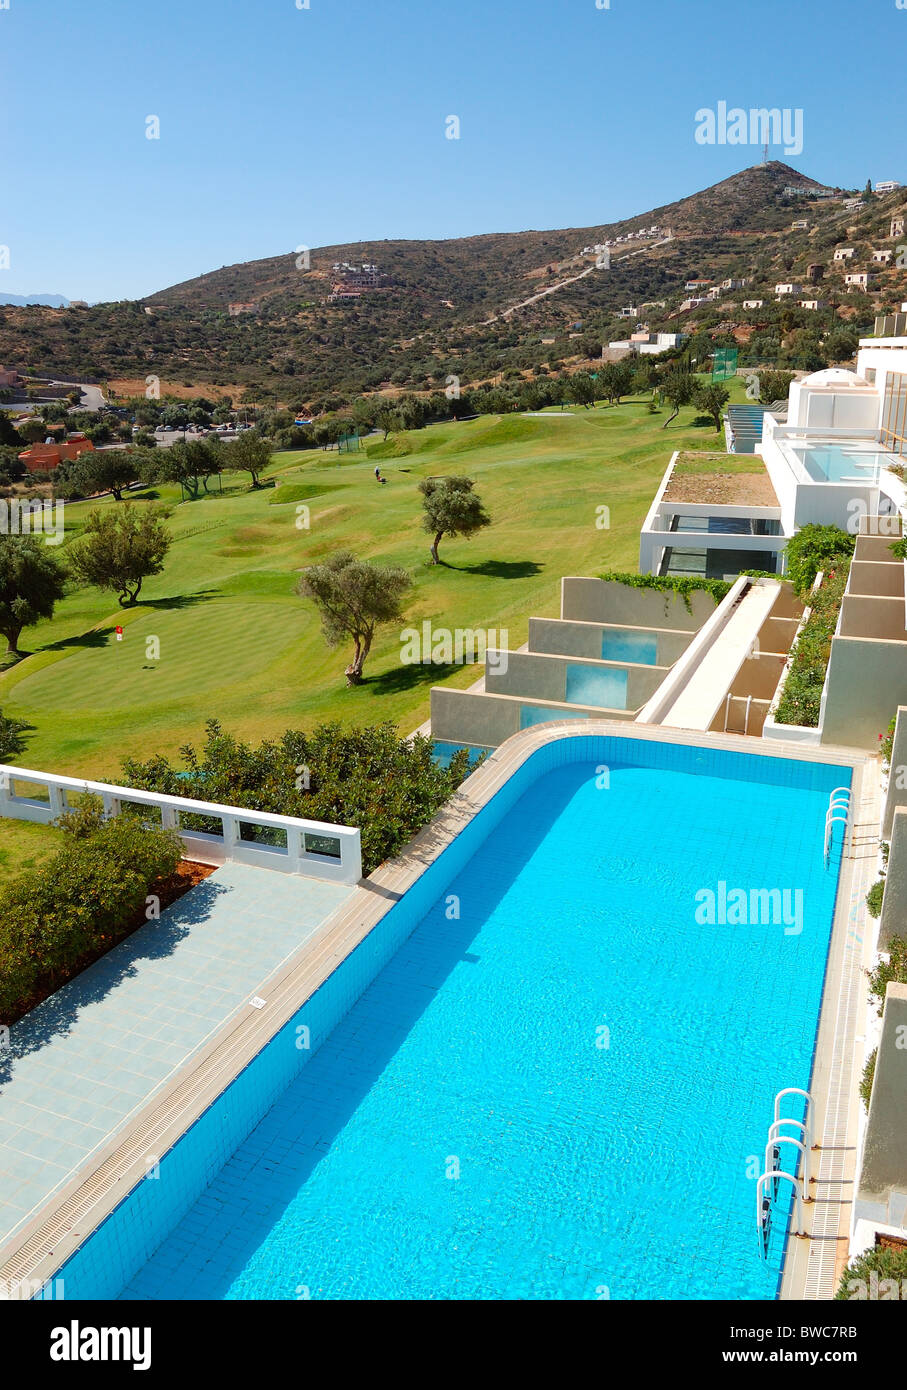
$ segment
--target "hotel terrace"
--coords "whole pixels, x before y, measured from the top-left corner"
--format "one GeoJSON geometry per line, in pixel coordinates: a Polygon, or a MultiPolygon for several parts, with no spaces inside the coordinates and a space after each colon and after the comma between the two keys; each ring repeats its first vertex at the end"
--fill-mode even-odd
{"type": "Polygon", "coordinates": [[[0,1167],[11,1176],[0,1209],[0,1287],[23,1299],[62,1280],[70,1298],[294,1298],[312,1282],[323,1297],[595,1297],[604,1264],[620,1298],[832,1299],[847,1264],[885,1239],[907,1242],[907,1081],[897,1040],[907,1023],[907,985],[888,983],[882,1018],[866,990],[907,912],[907,784],[881,770],[878,739],[892,725],[891,769],[907,767],[907,619],[903,562],[892,554],[907,508],[899,461],[907,443],[907,338],[863,341],[855,371],[825,370],[794,384],[788,403],[729,412],[726,453],[674,454],[641,532],[640,577],[564,576],[558,616],[533,617],[519,651],[486,651],[484,672],[470,689],[433,688],[429,732],[439,762],[466,748],[482,762],[398,856],[363,877],[361,830],[17,768],[0,769],[0,815],[48,825],[88,790],[115,816],[129,802],[180,833],[188,855],[216,872],[17,1023],[0,1095],[0,1167]],[[815,724],[784,722],[780,705],[812,609],[783,582],[786,545],[807,522],[832,523],[856,537],[815,724]],[[621,1194],[603,1213],[600,1180],[619,1164],[621,1194]],[[444,1170],[463,1149],[470,1178],[455,1194],[444,1170]],[[459,1211],[486,1254],[459,1253],[459,1211]],[[886,871],[880,921],[867,914],[867,893],[886,871]],[[867,1114],[861,1112],[859,1078],[875,1062],[867,1114]],[[711,1161],[694,1184],[684,1176],[703,1152],[711,1161]],[[514,1194],[531,1205],[510,1221],[514,1194]]]}

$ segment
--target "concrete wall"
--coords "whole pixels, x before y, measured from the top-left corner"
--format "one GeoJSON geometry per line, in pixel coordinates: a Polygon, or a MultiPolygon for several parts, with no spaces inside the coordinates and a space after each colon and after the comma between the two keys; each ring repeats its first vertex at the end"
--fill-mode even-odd
{"type": "Polygon", "coordinates": [[[899,782],[907,783],[907,706],[900,705],[896,712],[896,722],[892,750],[889,779],[882,821],[882,839],[890,840],[896,807],[907,807],[907,785],[900,787],[899,782]],[[904,773],[899,773],[899,769],[904,769],[904,773]]]}
{"type": "Polygon", "coordinates": [[[751,737],[759,737],[769,710],[769,701],[752,699],[748,713],[745,701],[738,699],[731,702],[727,715],[727,721],[725,725],[725,712],[724,707],[717,713],[710,727],[710,732],[739,734],[751,737]]]}
{"type": "Polygon", "coordinates": [[[852,529],[854,514],[874,515],[878,513],[880,504],[880,492],[877,486],[870,484],[834,484],[815,481],[797,487],[793,524],[795,529],[811,523],[835,525],[844,530],[852,529]]]}
{"type": "MultiPolygon", "coordinates": [[[[907,1030],[907,985],[889,984],[887,988],[882,1029],[871,1095],[858,1188],[858,1202],[876,1205],[878,1220],[887,1216],[889,1200],[893,1192],[907,1187],[907,1052],[899,1043],[904,1034],[899,1029],[907,1030]]],[[[869,1215],[861,1209],[860,1216],[869,1215]]]]}
{"type": "Polygon", "coordinates": [[[788,424],[792,426],[824,429],[841,428],[875,429],[879,414],[879,398],[875,391],[842,387],[838,392],[826,386],[810,386],[806,380],[792,383],[789,394],[788,424]]]}
{"type": "MultiPolygon", "coordinates": [[[[433,687],[431,691],[431,720],[432,736],[439,740],[494,748],[521,729],[521,712],[523,708],[553,709],[552,718],[602,717],[602,709],[564,704],[559,706],[553,701],[534,701],[506,695],[492,695],[480,692],[461,691],[443,687],[433,687]]],[[[632,720],[632,711],[608,710],[607,718],[632,720]]]]}
{"type": "Polygon", "coordinates": [[[627,672],[626,709],[638,710],[658,687],[667,673],[667,668],[606,662],[599,660],[576,660],[556,655],[515,652],[507,652],[506,670],[498,669],[499,653],[490,652],[486,662],[485,690],[489,695],[504,694],[546,701],[565,702],[569,668],[584,668],[591,672],[627,672]]]}
{"type": "MultiPolygon", "coordinates": [[[[856,540],[854,556],[854,563],[865,561],[890,563],[897,562],[889,547],[900,537],[900,524],[898,520],[896,530],[890,535],[859,535],[856,540]]],[[[888,517],[874,520],[890,521],[888,517]]]]}
{"type": "MultiPolygon", "coordinates": [[[[823,744],[840,745],[878,751],[879,734],[884,734],[897,707],[907,703],[907,641],[895,642],[839,637],[833,638],[826,684],[826,701],[821,740],[823,744]]],[[[851,599],[851,603],[873,605],[891,601],[851,599]]],[[[901,613],[903,624],[903,603],[898,603],[901,613]]]]}
{"type": "Polygon", "coordinates": [[[855,595],[893,597],[904,598],[904,575],[903,562],[895,559],[889,555],[890,562],[854,560],[851,565],[847,593],[855,595]]]}
{"type": "MultiPolygon", "coordinates": [[[[529,635],[528,646],[530,652],[543,653],[600,660],[603,635],[610,632],[619,634],[626,629],[610,624],[591,623],[532,617],[529,621],[529,635]]],[[[657,665],[664,667],[672,665],[682,654],[692,639],[693,632],[632,628],[629,631],[646,631],[656,638],[657,665]]]]}
{"type": "Polygon", "coordinates": [[[889,842],[889,854],[880,924],[879,948],[885,950],[885,945],[892,937],[907,935],[907,807],[896,807],[893,812],[891,826],[887,837],[889,842]]]}
{"type": "Polygon", "coordinates": [[[687,610],[683,598],[673,593],[637,588],[614,581],[605,582],[594,578],[564,577],[562,581],[561,602],[561,619],[636,627],[649,627],[696,632],[715,611],[716,605],[711,596],[701,590],[689,595],[691,612],[687,610]]]}
{"type": "Polygon", "coordinates": [[[843,599],[838,633],[843,637],[868,638],[907,646],[907,620],[903,598],[891,597],[873,597],[852,594],[848,592],[843,599]]]}

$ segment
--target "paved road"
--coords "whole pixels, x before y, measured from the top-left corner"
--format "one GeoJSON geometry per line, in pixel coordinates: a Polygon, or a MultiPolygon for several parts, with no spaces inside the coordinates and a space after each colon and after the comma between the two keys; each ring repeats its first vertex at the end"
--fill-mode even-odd
{"type": "Polygon", "coordinates": [[[100,387],[87,384],[64,382],[54,380],[50,383],[55,386],[71,386],[74,390],[77,385],[82,394],[81,403],[72,409],[97,411],[107,404],[100,387]]]}

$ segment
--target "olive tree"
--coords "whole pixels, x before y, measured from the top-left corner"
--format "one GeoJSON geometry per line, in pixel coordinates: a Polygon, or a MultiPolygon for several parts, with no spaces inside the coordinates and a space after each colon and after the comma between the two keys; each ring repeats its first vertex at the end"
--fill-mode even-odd
{"type": "Polygon", "coordinates": [[[721,424],[722,412],[729,399],[729,390],[718,383],[696,383],[693,389],[693,401],[696,407],[712,418],[716,431],[721,431],[721,424]]]}
{"type": "Polygon", "coordinates": [[[82,538],[70,548],[71,571],[82,582],[115,592],[122,607],[133,606],[137,601],[144,580],[161,572],[172,540],[161,514],[148,506],[139,510],[128,501],[120,510],[92,511],[85,525],[82,538]]]}
{"type": "Polygon", "coordinates": [[[348,684],[352,687],[361,683],[363,668],[379,625],[401,619],[401,599],[413,582],[409,574],[401,568],[375,565],[359,559],[347,551],[335,553],[323,563],[306,568],[298,583],[297,592],[313,600],[321,616],[323,633],[328,644],[333,647],[349,637],[354,643],[353,658],[345,672],[348,684]]]}
{"type": "Polygon", "coordinates": [[[661,391],[665,398],[672,405],[672,412],[662,426],[664,430],[678,415],[681,407],[689,404],[693,397],[694,381],[690,374],[674,371],[665,378],[661,386],[661,391]]]}
{"type": "Polygon", "coordinates": [[[56,602],[64,595],[65,575],[59,561],[42,539],[32,536],[0,535],[0,633],[6,638],[9,654],[18,655],[18,642],[23,628],[52,617],[56,602]]]}
{"type": "Polygon", "coordinates": [[[449,476],[440,478],[427,478],[420,482],[419,489],[423,497],[423,527],[433,538],[430,552],[432,563],[439,564],[438,546],[444,535],[471,537],[480,529],[490,524],[490,519],[474,489],[474,481],[464,476],[449,476]]]}
{"type": "Polygon", "coordinates": [[[238,435],[235,441],[226,446],[224,466],[229,471],[249,472],[253,488],[260,487],[260,475],[269,465],[272,453],[272,443],[254,430],[247,430],[238,435]]]}

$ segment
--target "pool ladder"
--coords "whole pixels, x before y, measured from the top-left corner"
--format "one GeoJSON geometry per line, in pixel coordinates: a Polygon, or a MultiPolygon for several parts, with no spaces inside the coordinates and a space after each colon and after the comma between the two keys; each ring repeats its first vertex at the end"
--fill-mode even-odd
{"type": "Polygon", "coordinates": [[[794,1235],[804,1236],[803,1203],[810,1201],[809,1186],[811,1179],[811,1154],[813,1146],[813,1097],[809,1092],[795,1087],[788,1087],[780,1091],[775,1097],[773,1122],[769,1128],[764,1161],[765,1170],[758,1180],[756,1192],[756,1220],[759,1254],[763,1262],[767,1259],[775,1204],[778,1198],[781,1179],[787,1180],[793,1186],[795,1199],[794,1235]],[[800,1179],[780,1167],[782,1143],[794,1144],[802,1159],[800,1179]],[[781,1117],[781,1101],[785,1095],[798,1095],[806,1100],[805,1118],[802,1122],[792,1117],[781,1117]],[[781,1133],[785,1125],[796,1126],[800,1137],[781,1133]]]}
{"type": "Polygon", "coordinates": [[[842,858],[844,851],[850,821],[851,805],[851,791],[849,787],[842,786],[834,789],[830,795],[828,808],[826,813],[824,839],[824,858],[825,868],[829,866],[833,829],[834,824],[840,822],[844,824],[844,840],[842,844],[842,858]]]}
{"type": "Polygon", "coordinates": [[[729,692],[726,697],[724,719],[724,732],[728,732],[728,726],[730,718],[732,701],[745,701],[744,725],[743,734],[748,736],[748,729],[753,697],[752,695],[744,696],[739,696],[733,695],[729,692]]]}

